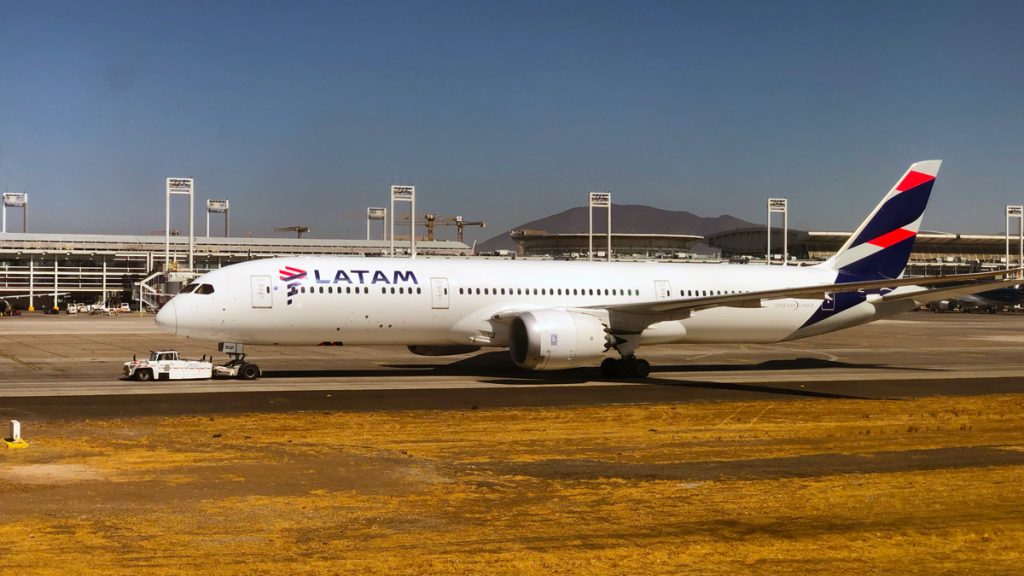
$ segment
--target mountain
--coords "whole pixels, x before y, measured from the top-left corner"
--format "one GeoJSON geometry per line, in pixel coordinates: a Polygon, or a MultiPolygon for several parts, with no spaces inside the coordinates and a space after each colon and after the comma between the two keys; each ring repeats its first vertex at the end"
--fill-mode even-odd
{"type": "MultiPolygon", "coordinates": [[[[698,216],[686,211],[670,211],[643,205],[613,205],[612,218],[613,233],[688,234],[705,236],[722,231],[756,225],[729,215],[724,215],[711,218],[698,216]]],[[[551,233],[586,233],[588,229],[588,207],[577,207],[514,227],[516,229],[542,230],[551,233]]],[[[506,231],[477,245],[477,252],[504,249],[515,250],[515,244],[506,231]]],[[[604,232],[607,217],[605,210],[594,210],[594,222],[595,234],[599,231],[604,232]]],[[[695,247],[696,252],[707,246],[702,243],[695,247]]]]}

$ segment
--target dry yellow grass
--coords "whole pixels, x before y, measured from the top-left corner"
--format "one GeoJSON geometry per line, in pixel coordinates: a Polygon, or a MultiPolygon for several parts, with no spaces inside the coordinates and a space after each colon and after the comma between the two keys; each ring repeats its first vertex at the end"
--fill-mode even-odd
{"type": "Polygon", "coordinates": [[[882,401],[831,400],[442,411],[291,413],[26,423],[29,450],[0,452],[0,562],[4,573],[291,574],[596,574],[1019,573],[1024,551],[1024,399],[1017,395],[882,401]]]}

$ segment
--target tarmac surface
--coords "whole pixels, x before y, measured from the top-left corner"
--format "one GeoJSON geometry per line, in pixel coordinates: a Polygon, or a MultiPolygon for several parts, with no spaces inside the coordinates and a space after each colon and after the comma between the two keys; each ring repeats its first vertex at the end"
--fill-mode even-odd
{"type": "Polygon", "coordinates": [[[223,380],[139,382],[121,379],[121,364],[135,355],[144,356],[152,349],[178,349],[185,358],[216,354],[216,345],[168,335],[157,330],[150,316],[124,315],[117,317],[32,315],[0,319],[0,417],[9,409],[37,409],[53,415],[160,414],[323,408],[361,410],[712,401],[802,398],[843,398],[856,399],[1024,393],[1024,354],[1024,315],[944,314],[917,312],[844,331],[793,342],[770,345],[701,345],[644,347],[639,352],[652,363],[652,375],[644,380],[607,380],[596,367],[556,372],[527,372],[514,367],[506,351],[487,351],[452,357],[418,357],[399,347],[249,347],[248,361],[259,363],[265,374],[256,381],[223,380]]]}
{"type": "Polygon", "coordinates": [[[21,419],[28,447],[0,450],[0,563],[1,573],[98,574],[577,574],[1017,574],[1024,559],[1024,354],[1024,316],[915,313],[833,334],[773,345],[655,346],[639,350],[653,365],[651,378],[607,381],[596,367],[552,373],[517,370],[504,350],[452,357],[417,357],[401,347],[250,347],[248,359],[264,369],[261,380],[138,382],[120,379],[123,362],[152,349],[176,349],[190,359],[215,353],[216,345],[160,334],[149,317],[31,316],[0,319],[0,420],[21,419]]]}

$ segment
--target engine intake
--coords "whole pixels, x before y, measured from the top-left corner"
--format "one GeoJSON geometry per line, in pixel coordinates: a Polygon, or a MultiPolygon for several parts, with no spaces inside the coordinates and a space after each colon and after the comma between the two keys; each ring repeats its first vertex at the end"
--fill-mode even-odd
{"type": "Polygon", "coordinates": [[[589,315],[558,310],[535,310],[518,315],[512,320],[509,339],[511,356],[516,365],[521,368],[533,370],[554,370],[581,367],[595,363],[603,357],[609,346],[609,341],[605,326],[599,319],[589,315]]]}

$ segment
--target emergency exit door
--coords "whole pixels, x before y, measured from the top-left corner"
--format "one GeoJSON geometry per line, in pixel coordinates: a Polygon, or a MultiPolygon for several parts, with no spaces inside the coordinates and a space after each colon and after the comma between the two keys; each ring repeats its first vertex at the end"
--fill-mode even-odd
{"type": "Polygon", "coordinates": [[[272,292],[272,284],[270,276],[255,276],[251,276],[252,304],[252,308],[271,308],[273,303],[272,292]]]}
{"type": "Polygon", "coordinates": [[[655,294],[656,300],[665,300],[671,298],[671,289],[669,281],[655,281],[655,294]]]}
{"type": "Polygon", "coordinates": [[[447,278],[430,278],[431,284],[432,306],[433,309],[449,309],[449,288],[447,278]]]}

